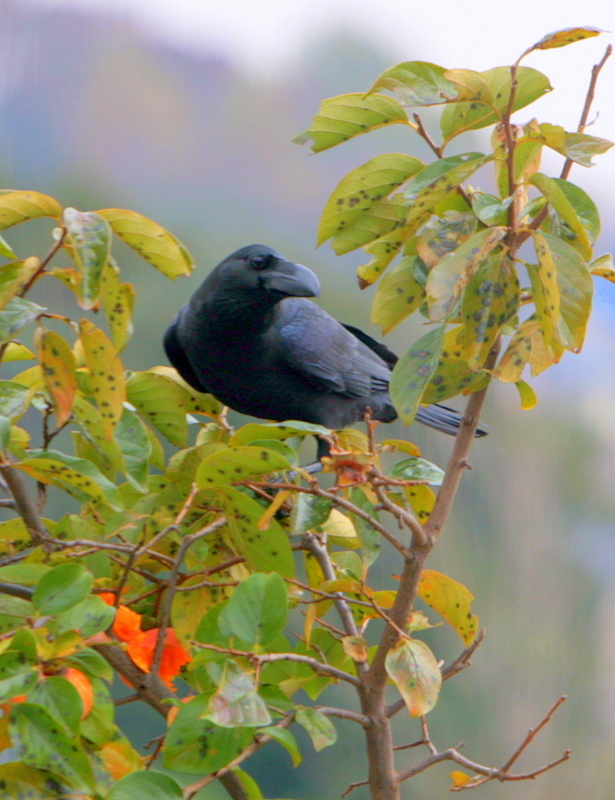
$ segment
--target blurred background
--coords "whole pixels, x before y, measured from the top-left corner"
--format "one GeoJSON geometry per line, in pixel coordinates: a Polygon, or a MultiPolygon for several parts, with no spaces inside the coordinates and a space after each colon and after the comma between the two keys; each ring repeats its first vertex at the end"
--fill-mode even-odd
{"type": "MultiPolygon", "coordinates": [[[[137,286],[136,334],[122,358],[134,370],[165,362],[160,340],[165,327],[215,263],[240,246],[260,241],[315,269],[322,283],[321,305],[343,321],[380,335],[369,323],[370,290],[360,293],[354,275],[361,253],[338,258],[326,247],[314,250],[319,211],[343,174],[382,152],[408,152],[427,160],[429,153],[412,131],[381,130],[314,157],[290,140],[308,126],[323,97],[368,89],[382,70],[402,60],[428,60],[449,68],[487,69],[509,63],[547,32],[576,24],[615,29],[615,6],[603,0],[504,3],[442,0],[437,5],[403,0],[258,0],[0,0],[0,173],[2,187],[39,190],[83,211],[113,206],[134,209],[160,222],[186,243],[200,266],[193,276],[173,284],[123,249],[122,274],[137,286]]],[[[490,785],[481,796],[514,800],[610,800],[615,776],[615,469],[614,285],[599,281],[586,349],[533,381],[541,401],[533,411],[521,411],[514,386],[492,386],[484,417],[492,434],[477,444],[453,516],[429,564],[470,587],[487,638],[470,669],[445,684],[440,702],[429,718],[434,741],[441,749],[465,740],[468,758],[500,767],[560,694],[570,698],[518,764],[524,772],[554,759],[570,746],[574,759],[534,782],[490,785]]],[[[274,744],[246,767],[261,783],[266,796],[329,800],[366,774],[362,734],[340,722],[338,744],[316,756],[307,742],[305,762],[293,771],[288,755],[274,744]]],[[[599,61],[610,38],[607,34],[563,49],[534,53],[524,62],[547,73],[556,91],[516,116],[522,124],[532,116],[575,130],[593,65],[599,61]]],[[[604,231],[596,255],[613,249],[615,152],[611,151],[591,171],[575,165],[570,179],[589,192],[601,208],[604,231]]],[[[604,67],[591,115],[594,135],[615,139],[615,57],[604,67]]],[[[442,764],[403,786],[403,797],[421,800],[446,797],[450,768],[442,764]]],[[[444,466],[452,442],[432,432],[395,426],[386,435],[415,440],[428,459],[444,466]]],[[[6,235],[19,254],[42,254],[48,249],[48,233],[27,225],[6,235]]],[[[438,658],[453,659],[463,646],[450,629],[425,633],[438,658]]],[[[118,711],[141,744],[156,735],[158,722],[135,719],[133,705],[118,711]]],[[[73,315],[72,299],[49,281],[34,299],[73,315]]],[[[420,333],[419,324],[406,322],[386,340],[400,354],[420,333]]],[[[400,744],[420,738],[417,723],[401,712],[396,720],[400,744]]],[[[447,154],[482,149],[487,133],[456,138],[447,154]]],[[[396,562],[381,558],[372,579],[389,586],[396,562]]],[[[559,172],[561,159],[554,154],[543,162],[544,171],[559,172]]],[[[411,750],[399,755],[400,768],[422,756],[411,750]]],[[[336,687],[321,698],[337,705],[343,689],[336,687]]],[[[437,136],[436,113],[424,112],[427,127],[437,136]]],[[[202,798],[226,796],[212,786],[202,798]]],[[[366,791],[360,788],[351,797],[364,800],[366,791]]],[[[489,175],[474,180],[489,187],[489,175]]]]}

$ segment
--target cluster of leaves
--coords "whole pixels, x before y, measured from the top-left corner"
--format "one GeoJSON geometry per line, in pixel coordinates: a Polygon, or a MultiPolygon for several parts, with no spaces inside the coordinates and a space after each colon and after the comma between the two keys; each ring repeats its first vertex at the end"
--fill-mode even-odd
{"type": "Polygon", "coordinates": [[[380,127],[400,124],[410,127],[427,141],[438,159],[428,164],[410,155],[397,153],[380,155],[346,175],[334,190],[323,211],[318,232],[318,244],[329,240],[337,255],[361,248],[372,258],[357,270],[361,288],[379,282],[372,306],[372,321],[386,333],[415,311],[420,312],[431,325],[429,331],[409,348],[395,368],[391,394],[401,417],[410,424],[420,404],[471,392],[484,385],[487,374],[504,382],[517,384],[524,409],[536,403],[533,389],[520,378],[528,363],[534,377],[560,360],[565,350],[579,352],[583,344],[593,292],[592,274],[615,281],[612,257],[606,254],[594,260],[592,248],[601,230],[597,206],[583,189],[565,179],[572,163],[592,167],[592,157],[608,150],[612,142],[584,133],[585,119],[577,132],[534,119],[522,126],[512,125],[510,116],[552,90],[547,76],[519,62],[534,50],[559,47],[600,33],[592,28],[578,28],[550,34],[529,49],[513,65],[480,72],[452,69],[425,62],[405,62],[385,71],[366,93],[347,94],[324,100],[309,129],[294,140],[320,152],[380,127]],[[494,125],[491,153],[470,152],[447,156],[444,149],[460,134],[494,125]],[[407,109],[444,105],[440,120],[441,144],[436,144],[427,132],[420,117],[407,109]],[[545,146],[566,158],[561,178],[549,177],[539,171],[545,146]],[[496,195],[463,184],[487,164],[495,170],[496,195]],[[484,365],[500,334],[510,337],[496,369],[484,365]],[[531,236],[534,252],[520,257],[519,246],[531,236]]]}
{"type": "MultiPolygon", "coordinates": [[[[54,797],[77,790],[81,796],[114,800],[150,795],[154,785],[172,797],[182,795],[173,778],[144,768],[144,760],[116,726],[108,682],[114,677],[104,646],[119,647],[145,676],[159,676],[172,690],[179,671],[189,689],[183,703],[166,696],[169,729],[160,748],[165,768],[200,776],[216,773],[258,744],[274,740],[287,749],[296,765],[302,758],[288,724],[296,721],[308,731],[317,750],[336,742],[335,727],[326,713],[292,699],[301,688],[313,704],[327,686],[342,679],[356,684],[356,666],[371,660],[366,631],[370,620],[385,617],[396,592],[371,590],[367,573],[380,552],[381,535],[374,507],[379,501],[367,484],[321,493],[314,482],[302,493],[297,449],[307,434],[332,436],[329,430],[302,422],[249,424],[233,432],[214,397],[195,392],[169,367],[126,373],[119,354],[131,335],[132,286],[123,282],[110,249],[114,233],[170,279],[189,273],[194,263],[184,247],[169,233],[137,213],[115,209],[81,213],[37,192],[11,192],[0,195],[0,224],[3,229],[41,217],[54,219],[53,245],[47,257],[10,261],[0,268],[0,345],[5,362],[31,361],[35,364],[0,383],[1,464],[8,505],[18,515],[0,523],[0,589],[11,594],[0,594],[0,749],[10,748],[15,760],[0,765],[0,786],[13,798],[54,797]],[[26,299],[31,286],[56,280],[70,288],[80,309],[106,314],[105,330],[88,317],[74,322],[26,299]],[[23,474],[37,481],[42,505],[48,491],[63,491],[80,504],[80,512],[49,520],[19,500],[23,474]],[[349,637],[322,620],[340,592],[349,598],[357,634],[349,637]],[[41,415],[40,441],[19,424],[30,408],[41,415]],[[276,477],[293,481],[281,492],[244,485],[276,477]],[[292,610],[303,633],[295,645],[283,634],[292,610]],[[64,429],[72,435],[72,452],[52,448],[52,442],[64,429]],[[310,549],[310,540],[330,543],[318,559],[310,549]],[[63,250],[74,266],[56,266],[56,256],[63,250]],[[297,564],[293,551],[302,549],[305,559],[297,564]],[[178,449],[166,458],[168,444],[178,449]]],[[[344,484],[349,456],[355,471],[379,468],[379,451],[398,451],[404,456],[381,481],[390,500],[426,519],[436,497],[429,485],[439,485],[443,471],[425,460],[411,443],[388,440],[375,450],[363,433],[339,432],[330,468],[344,484]]],[[[416,612],[401,643],[388,655],[387,669],[414,717],[430,711],[437,699],[442,674],[433,653],[411,633],[430,626],[424,614],[416,612]]],[[[446,576],[427,570],[420,595],[450,623],[468,645],[477,631],[469,591],[446,576]]],[[[3,239],[4,258],[18,259],[3,239]]]]}
{"type": "MultiPolygon", "coordinates": [[[[435,495],[433,488],[449,478],[407,441],[387,440],[379,445],[355,429],[335,433],[303,422],[251,423],[233,431],[215,397],[193,391],[170,367],[126,372],[119,355],[132,334],[133,290],[111,254],[116,236],[171,280],[191,272],[194,260],[176,237],[140,214],[115,208],[82,213],[35,191],[0,194],[0,230],[43,217],[54,220],[53,245],[45,258],[20,258],[0,239],[0,356],[4,362],[34,361],[33,365],[0,383],[0,483],[11,518],[0,523],[0,790],[14,798],[78,796],[91,799],[190,798],[217,777],[238,781],[236,796],[263,797],[240,763],[271,740],[285,747],[296,766],[302,757],[290,725],[303,725],[317,750],[336,742],[335,716],[386,732],[389,721],[381,712],[388,680],[401,695],[388,711],[423,716],[436,704],[442,680],[463,668],[478,639],[471,592],[445,575],[420,568],[439,530],[428,528],[440,508],[450,509],[455,489],[435,495]],[[167,719],[168,728],[151,757],[142,758],[117,726],[108,685],[116,672],[167,719]],[[459,660],[445,669],[417,633],[432,625],[423,613],[411,609],[414,591],[458,633],[467,649],[459,660]],[[325,467],[336,479],[327,491],[299,467],[299,445],[309,435],[328,437],[333,447],[325,467]],[[72,292],[84,318],[68,319],[27,299],[32,286],[59,280],[72,292]],[[404,559],[400,591],[371,587],[369,574],[385,539],[404,559]],[[372,717],[317,702],[324,688],[341,681],[362,692],[364,713],[378,706],[372,717]],[[66,493],[80,509],[52,520],[43,516],[47,492],[66,493]],[[165,768],[196,778],[183,790],[171,775],[149,769],[159,755],[165,768]],[[32,409],[40,417],[40,433],[20,423],[32,409]],[[405,531],[410,544],[383,524],[385,515],[405,531]],[[369,624],[378,619],[386,623],[378,645],[369,624]],[[402,456],[392,468],[384,468],[383,452],[402,456]],[[38,484],[38,507],[32,497],[26,476],[38,484]],[[71,266],[56,263],[63,252],[71,266]]],[[[319,235],[341,253],[363,246],[373,259],[359,270],[363,285],[372,283],[401,255],[379,284],[373,317],[387,331],[418,308],[435,326],[400,359],[391,388],[401,416],[411,422],[420,403],[480,389],[492,374],[531,393],[519,376],[528,362],[535,374],[582,344],[591,298],[591,271],[612,279],[615,271],[605,259],[587,265],[600,223],[595,206],[580,188],[537,172],[544,145],[582,164],[610,143],[534,121],[517,131],[509,116],[549,90],[547,78],[520,65],[477,73],[410,61],[383,73],[370,92],[326,100],[308,134],[318,151],[384,124],[409,124],[430,141],[418,116],[413,125],[401,103],[376,91],[390,89],[404,104],[445,104],[438,160],[428,166],[403,153],[377,157],[342,180],[325,209],[319,235]],[[443,157],[443,146],[457,134],[495,123],[494,153],[443,157]],[[486,163],[495,165],[499,196],[489,195],[461,184],[486,163]],[[484,362],[500,332],[512,337],[497,368],[484,362]],[[532,235],[538,264],[520,262],[517,247],[532,235]],[[532,285],[522,290],[515,270],[522,263],[532,285]],[[520,307],[531,307],[521,322],[520,307]]],[[[501,771],[473,765],[480,778],[455,772],[456,787],[505,776],[524,744],[501,771]]],[[[549,48],[593,34],[586,29],[548,36],[535,47],[549,48]]],[[[445,758],[472,765],[451,749],[444,754],[432,754],[413,774],[445,758]]],[[[379,756],[370,754],[371,779],[379,786],[379,756]]],[[[406,779],[389,769],[390,783],[406,779]]]]}

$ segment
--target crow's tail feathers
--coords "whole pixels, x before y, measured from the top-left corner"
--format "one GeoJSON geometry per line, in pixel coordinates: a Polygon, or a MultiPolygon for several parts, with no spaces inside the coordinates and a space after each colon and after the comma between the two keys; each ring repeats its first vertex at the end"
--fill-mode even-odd
{"type": "MultiPolygon", "coordinates": [[[[416,420],[419,422],[446,434],[455,436],[459,429],[462,416],[458,411],[439,404],[434,404],[426,407],[420,407],[416,415],[416,420]]],[[[489,434],[484,428],[478,427],[475,434],[475,438],[480,438],[489,434]]]]}

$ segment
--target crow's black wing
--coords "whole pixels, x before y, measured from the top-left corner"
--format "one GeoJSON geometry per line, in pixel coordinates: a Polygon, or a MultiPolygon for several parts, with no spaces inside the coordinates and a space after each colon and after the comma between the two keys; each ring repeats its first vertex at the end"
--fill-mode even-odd
{"type": "Polygon", "coordinates": [[[173,366],[184,380],[195,390],[204,393],[210,392],[203,384],[194,371],[188,358],[185,353],[177,335],[176,326],[179,318],[177,318],[169,327],[165,333],[163,343],[166,355],[173,366]]]}
{"type": "Polygon", "coordinates": [[[278,347],[278,353],[285,363],[316,387],[322,390],[351,397],[366,398],[377,392],[387,392],[390,375],[390,369],[378,355],[327,313],[313,303],[300,298],[288,298],[278,304],[275,320],[271,330],[274,334],[272,345],[278,347]]]}

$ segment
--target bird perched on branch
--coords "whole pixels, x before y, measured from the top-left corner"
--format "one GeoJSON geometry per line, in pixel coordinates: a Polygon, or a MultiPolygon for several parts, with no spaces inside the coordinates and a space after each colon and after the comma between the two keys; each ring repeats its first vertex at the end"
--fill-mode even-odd
{"type": "MultiPolygon", "coordinates": [[[[391,371],[398,358],[390,350],[357,328],[343,325],[306,298],[317,297],[320,292],[319,282],[313,272],[305,266],[288,261],[271,248],[261,245],[251,245],[238,250],[226,258],[212,271],[165,332],[164,345],[167,356],[184,380],[197,391],[210,393],[230,408],[252,416],[278,421],[294,419],[317,424],[336,430],[347,427],[363,419],[368,407],[374,420],[390,422],[398,418],[388,392],[391,371]]],[[[420,407],[416,417],[417,421],[454,436],[460,425],[460,414],[443,406],[420,407]]],[[[327,443],[319,441],[319,457],[327,453],[327,443]]]]}

